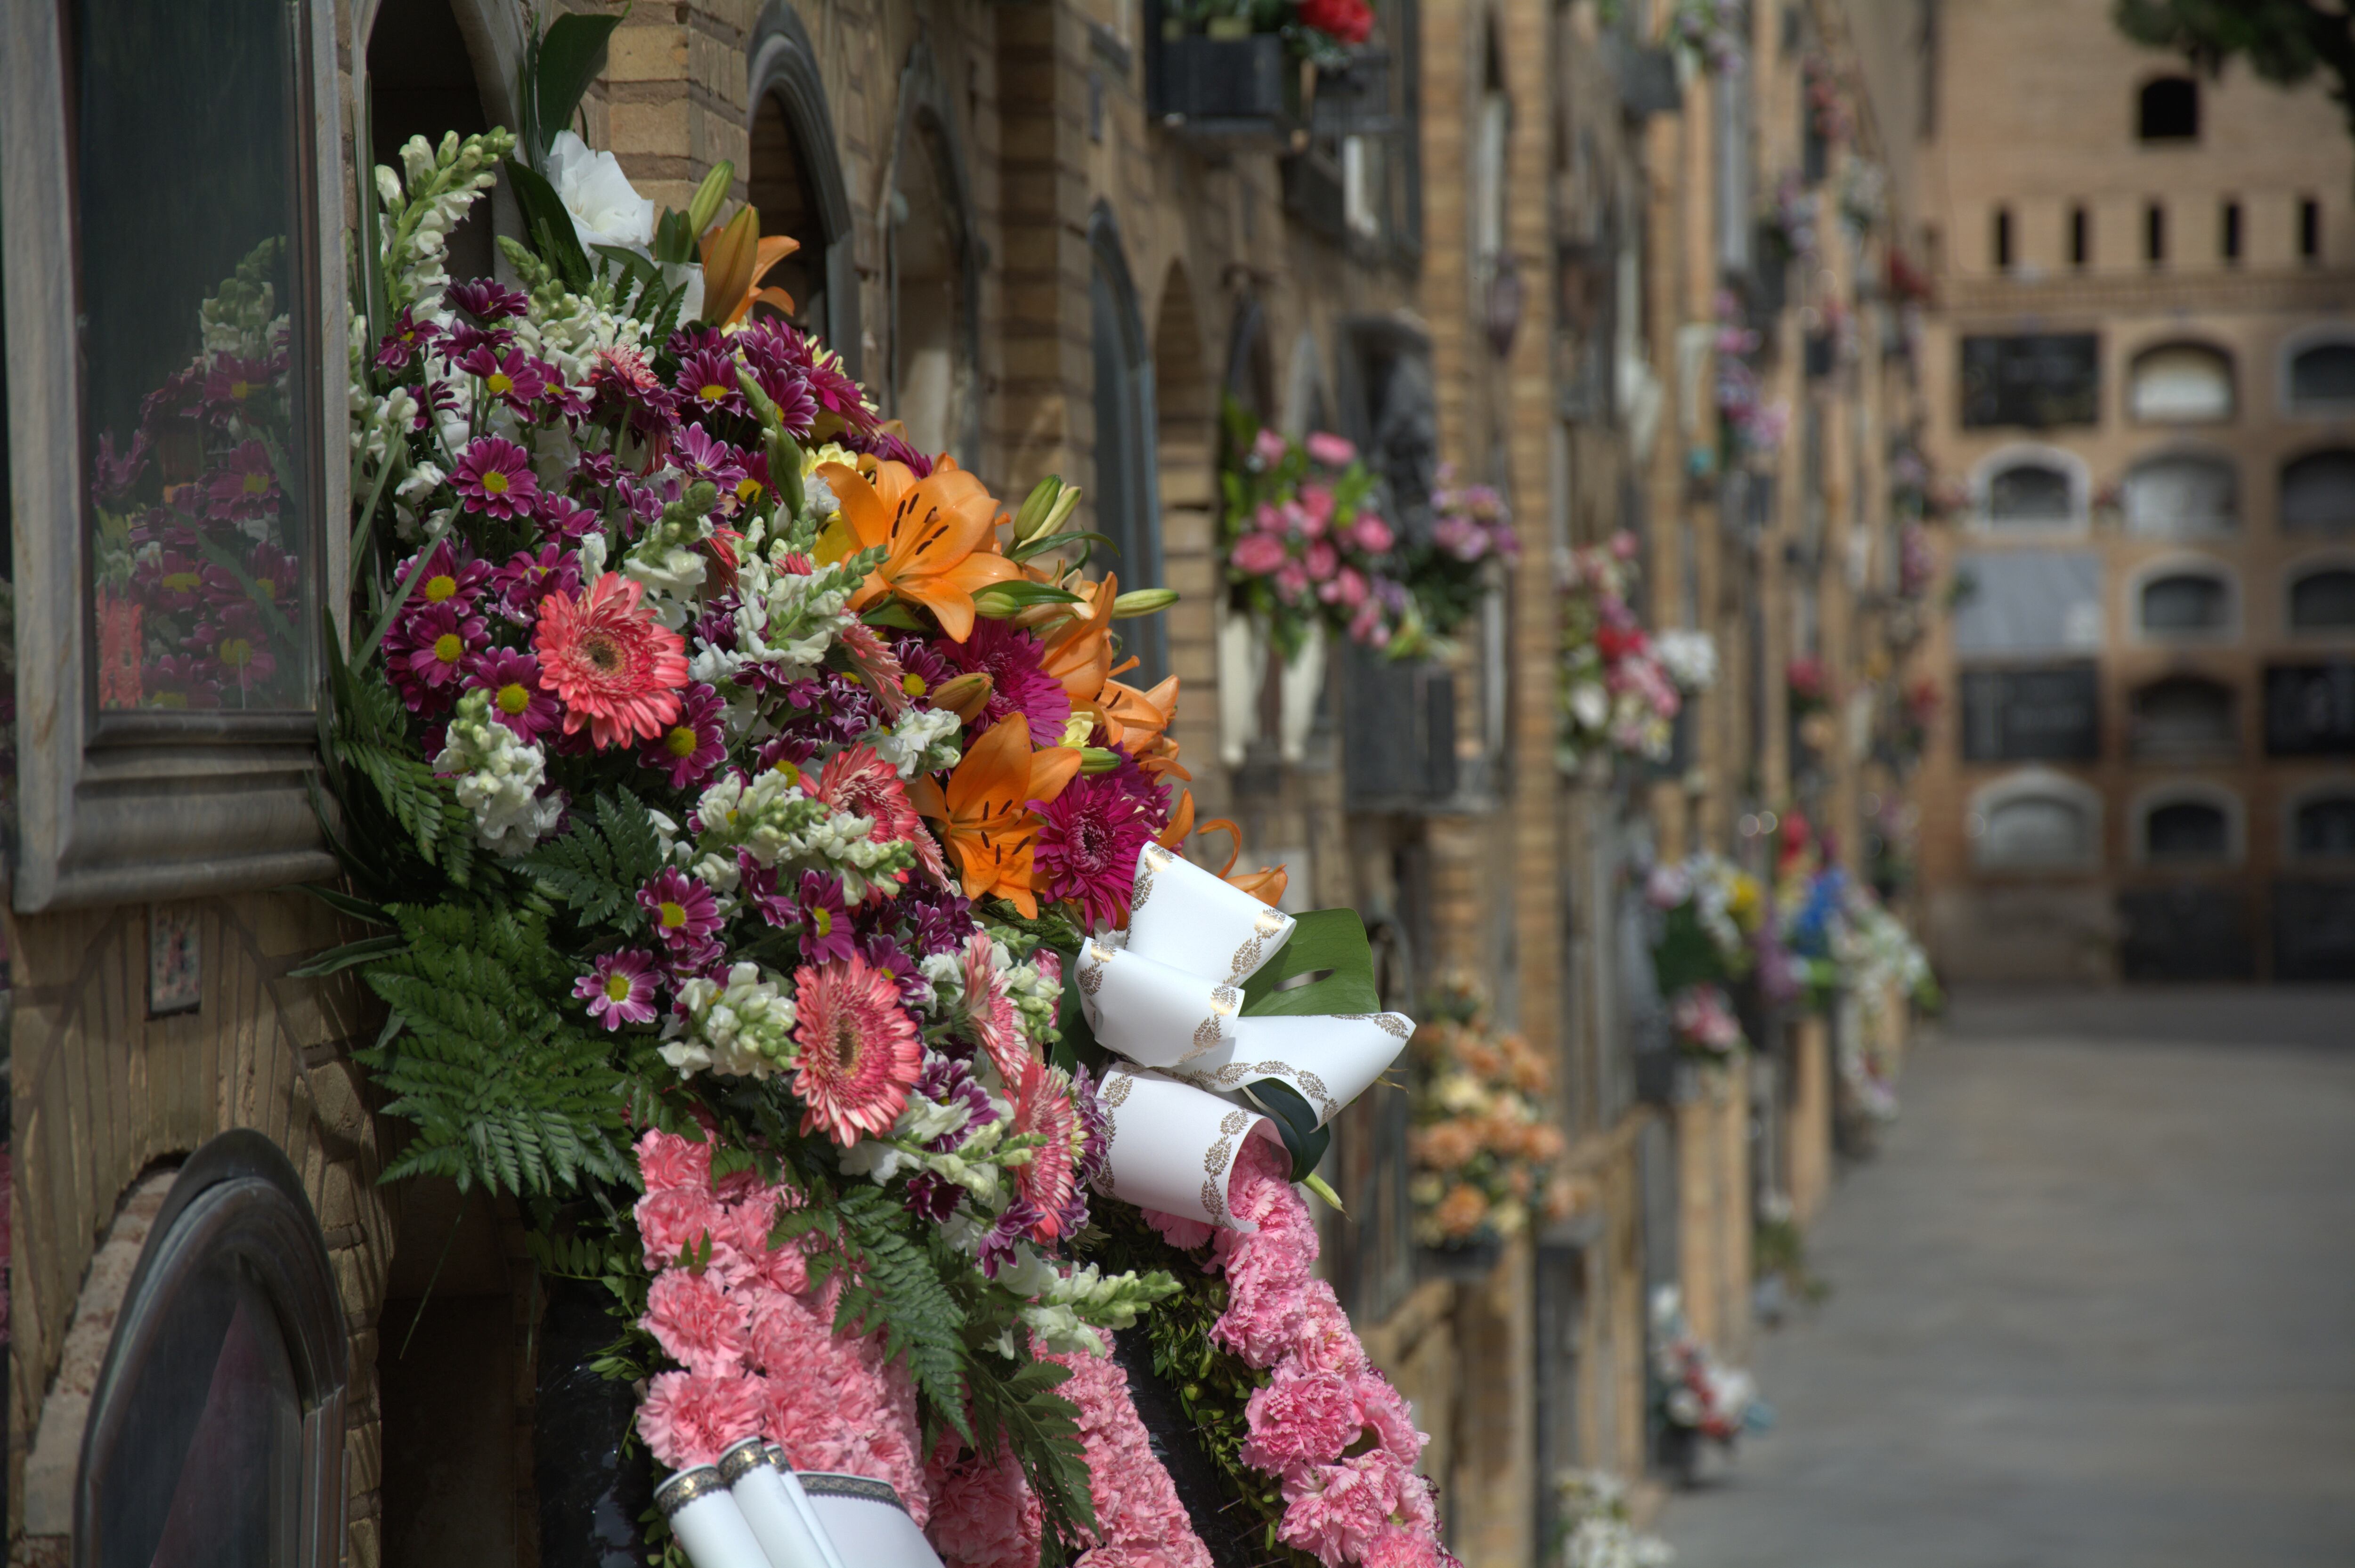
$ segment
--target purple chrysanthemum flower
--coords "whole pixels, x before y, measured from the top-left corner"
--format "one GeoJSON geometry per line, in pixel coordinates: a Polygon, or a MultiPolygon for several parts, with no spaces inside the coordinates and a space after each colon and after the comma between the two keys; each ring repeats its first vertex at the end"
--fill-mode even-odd
{"type": "Polygon", "coordinates": [[[638,891],[637,903],[648,916],[655,938],[667,948],[674,968],[684,955],[694,954],[700,961],[705,948],[716,946],[715,937],[721,921],[716,900],[709,887],[676,867],[666,867],[638,891]]]}
{"type": "Polygon", "coordinates": [[[977,1260],[986,1275],[994,1279],[1000,1266],[1011,1260],[1016,1245],[1027,1238],[1032,1230],[1045,1221],[1048,1215],[1027,1198],[1017,1196],[998,1217],[976,1250],[977,1260]]]}
{"type": "Polygon", "coordinates": [[[911,699],[929,704],[932,693],[963,672],[943,657],[931,639],[902,637],[893,643],[893,652],[903,672],[903,689],[911,699]]]}
{"type": "Polygon", "coordinates": [[[445,297],[450,303],[482,323],[525,315],[528,307],[528,297],[520,291],[488,278],[455,283],[447,290],[445,297]]]}
{"type": "Polygon", "coordinates": [[[418,609],[446,603],[463,615],[474,611],[477,597],[493,577],[491,566],[469,555],[462,555],[452,540],[444,538],[420,558],[414,555],[398,567],[398,581],[415,581],[409,603],[418,609]]]}
{"type": "Polygon", "coordinates": [[[932,471],[933,460],[890,429],[877,426],[872,429],[855,429],[845,431],[844,444],[854,450],[884,461],[899,462],[906,466],[919,478],[928,477],[932,471]]]}
{"type": "Polygon", "coordinates": [[[932,984],[907,952],[888,936],[873,933],[858,942],[855,950],[870,969],[888,975],[896,986],[903,1004],[912,1008],[930,1005],[932,1001],[932,984]]]}
{"type": "Polygon", "coordinates": [[[783,685],[784,707],[774,714],[781,736],[789,736],[819,746],[843,746],[858,741],[883,721],[876,700],[865,685],[847,674],[825,669],[814,678],[783,685]]]}
{"type": "Polygon", "coordinates": [[[263,443],[250,440],[238,446],[224,466],[207,482],[208,515],[213,519],[233,521],[270,519],[275,515],[281,496],[273,464],[263,443]]]}
{"type": "Polygon", "coordinates": [[[463,679],[472,657],[488,642],[485,622],[481,617],[464,615],[454,605],[442,602],[414,610],[404,621],[400,655],[388,658],[388,671],[412,711],[420,711],[422,694],[432,693],[435,705],[463,679]]]}
{"type": "Polygon", "coordinates": [[[568,496],[553,493],[543,493],[535,509],[535,516],[544,538],[556,542],[572,543],[598,527],[599,518],[596,512],[568,496]]]}
{"type": "Polygon", "coordinates": [[[839,877],[814,870],[802,874],[795,914],[801,929],[800,948],[804,963],[817,963],[848,959],[858,950],[839,877]]]}
{"type": "Polygon", "coordinates": [[[1019,713],[1027,719],[1033,746],[1058,745],[1071,714],[1071,700],[1060,682],[1042,669],[1039,644],[1028,633],[1004,620],[976,620],[965,642],[947,644],[939,651],[963,672],[983,672],[992,676],[993,691],[972,726],[976,733],[988,729],[1010,715],[1019,713]]]}
{"type": "Polygon", "coordinates": [[[1079,1174],[1083,1186],[1100,1186],[1108,1172],[1108,1158],[1111,1142],[1111,1121],[1100,1097],[1098,1086],[1084,1065],[1073,1070],[1071,1099],[1078,1111],[1085,1145],[1079,1162],[1079,1174]]]}
{"type": "Polygon", "coordinates": [[[698,415],[723,413],[741,415],[748,411],[736,377],[736,367],[731,356],[721,349],[701,349],[682,357],[681,367],[673,384],[685,407],[698,415]]]}
{"type": "Polygon", "coordinates": [[[767,925],[783,929],[795,924],[799,914],[794,899],[788,894],[778,891],[779,874],[774,866],[764,865],[747,850],[737,850],[739,874],[738,896],[744,906],[757,912],[767,925]]]}
{"type": "Polygon", "coordinates": [[[488,392],[519,413],[531,414],[531,405],[545,394],[552,367],[513,347],[500,356],[486,346],[478,348],[458,364],[458,368],[480,379],[488,392]]]}
{"type": "Polygon", "coordinates": [[[616,1032],[627,1023],[652,1023],[656,1018],[657,975],[652,956],[642,949],[629,949],[600,956],[592,961],[591,969],[576,982],[574,996],[588,1002],[591,1017],[602,1020],[608,1032],[616,1032]]]}
{"type": "Polygon", "coordinates": [[[440,336],[440,329],[435,323],[416,322],[412,307],[404,307],[396,317],[391,327],[378,345],[374,357],[376,367],[388,371],[404,370],[413,358],[432,344],[440,336]]]}
{"type": "Polygon", "coordinates": [[[974,927],[972,906],[954,886],[943,887],[920,878],[896,899],[880,907],[905,920],[908,945],[922,956],[961,950],[974,927]]]}
{"type": "Polygon", "coordinates": [[[1127,789],[1103,777],[1075,777],[1055,800],[1039,808],[1040,824],[1033,859],[1033,887],[1043,900],[1075,903],[1088,927],[1099,928],[1116,925],[1126,913],[1139,851],[1154,835],[1137,800],[1127,789]]]}
{"type": "Polygon", "coordinates": [[[705,782],[725,758],[724,703],[711,686],[695,682],[680,692],[677,716],[673,723],[640,743],[637,755],[641,766],[667,773],[673,788],[685,789],[705,782]]]}
{"type": "Polygon", "coordinates": [[[472,659],[464,683],[466,689],[482,689],[489,694],[490,715],[527,741],[535,741],[556,726],[562,714],[556,697],[540,685],[538,658],[528,652],[506,649],[492,649],[472,659]]]}
{"type": "Polygon", "coordinates": [[[489,517],[504,519],[530,515],[538,493],[527,453],[518,445],[501,437],[482,437],[472,442],[460,456],[452,482],[473,508],[489,517]]]}
{"type": "Polygon", "coordinates": [[[907,1211],[935,1224],[944,1224],[955,1212],[964,1192],[963,1188],[929,1171],[922,1171],[909,1179],[902,1201],[907,1211]]]}
{"type": "Polygon", "coordinates": [[[730,493],[746,475],[740,453],[730,444],[710,435],[699,423],[685,427],[673,451],[673,461],[687,481],[708,480],[724,493],[730,493]]]}
{"type": "Polygon", "coordinates": [[[447,329],[441,346],[444,357],[456,364],[481,348],[487,347],[497,353],[504,352],[513,341],[513,331],[501,327],[487,330],[462,322],[447,329]]]}
{"type": "Polygon", "coordinates": [[[576,598],[581,586],[579,556],[552,542],[535,551],[518,551],[493,577],[498,608],[509,620],[525,626],[536,621],[542,601],[555,592],[576,598]]]}

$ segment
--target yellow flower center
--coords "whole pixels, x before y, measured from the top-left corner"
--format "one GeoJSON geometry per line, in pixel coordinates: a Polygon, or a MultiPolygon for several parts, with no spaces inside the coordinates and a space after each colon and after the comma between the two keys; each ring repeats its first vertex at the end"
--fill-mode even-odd
{"type": "Polygon", "coordinates": [[[275,602],[275,586],[273,580],[266,577],[254,578],[255,588],[262,599],[275,602]]]}
{"type": "Polygon", "coordinates": [[[259,471],[250,471],[245,474],[242,486],[244,494],[250,496],[260,496],[267,493],[272,482],[268,473],[259,471]]]}
{"type": "Polygon", "coordinates": [[[741,500],[746,503],[756,502],[762,492],[762,485],[758,480],[749,475],[737,485],[735,492],[741,500]]]}
{"type": "Polygon", "coordinates": [[[633,991],[633,981],[630,976],[617,971],[608,975],[604,983],[604,992],[609,1001],[615,1002],[626,1001],[633,991]]]}
{"type": "Polygon", "coordinates": [[[810,915],[810,927],[814,935],[823,938],[830,934],[832,922],[831,911],[822,906],[813,910],[810,915]]]}
{"type": "Polygon", "coordinates": [[[658,922],[664,929],[677,929],[684,927],[687,916],[682,906],[677,902],[665,900],[658,906],[658,922]]]}
{"type": "Polygon", "coordinates": [[[790,785],[800,787],[803,782],[803,775],[797,766],[788,758],[781,756],[772,766],[772,770],[783,775],[790,785]]]}
{"type": "Polygon", "coordinates": [[[692,756],[700,743],[695,727],[682,725],[672,727],[667,733],[665,739],[666,749],[674,757],[684,759],[692,756]]]}
{"type": "Polygon", "coordinates": [[[514,381],[503,372],[494,372],[486,380],[487,388],[495,395],[504,396],[514,390],[514,381]]]}
{"type": "Polygon", "coordinates": [[[229,385],[229,394],[234,400],[243,401],[249,397],[252,384],[245,379],[233,379],[229,385]]]}
{"type": "Polygon", "coordinates": [[[438,574],[427,579],[422,588],[426,600],[432,603],[443,602],[454,596],[457,587],[454,577],[448,574],[438,574]]]}
{"type": "Polygon", "coordinates": [[[222,662],[232,668],[241,668],[252,661],[253,652],[250,640],[240,638],[225,639],[219,645],[218,652],[222,662]]]}
{"type": "Polygon", "coordinates": [[[698,390],[698,397],[707,403],[717,403],[724,400],[727,395],[727,390],[717,383],[712,383],[702,386],[698,390]]]}
{"type": "Polygon", "coordinates": [[[511,682],[499,688],[494,700],[500,711],[510,716],[520,715],[528,708],[531,694],[520,683],[511,682]]]}
{"type": "Polygon", "coordinates": [[[464,649],[463,641],[460,636],[453,631],[438,636],[433,645],[434,657],[440,662],[448,664],[453,664],[461,658],[464,649]]]}
{"type": "Polygon", "coordinates": [[[165,575],[162,579],[162,586],[173,592],[193,592],[200,586],[200,577],[196,572],[178,572],[165,575]]]}
{"type": "Polygon", "coordinates": [[[927,694],[928,689],[927,683],[919,673],[910,673],[903,676],[901,684],[906,694],[914,697],[922,697],[927,694]]]}
{"type": "Polygon", "coordinates": [[[509,488],[508,477],[502,471],[491,471],[481,475],[481,483],[485,492],[494,495],[505,495],[509,488]]]}
{"type": "Polygon", "coordinates": [[[153,705],[160,707],[178,709],[186,708],[187,701],[186,694],[177,692],[168,692],[156,694],[150,699],[153,705]]]}

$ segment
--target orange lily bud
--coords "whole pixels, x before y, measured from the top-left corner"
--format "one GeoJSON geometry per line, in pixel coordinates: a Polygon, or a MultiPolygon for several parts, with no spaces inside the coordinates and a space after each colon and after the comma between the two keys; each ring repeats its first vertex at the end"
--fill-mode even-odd
{"type": "Polygon", "coordinates": [[[1272,908],[1279,904],[1288,885],[1288,871],[1281,866],[1231,874],[1222,879],[1272,908]]]}
{"type": "Polygon", "coordinates": [[[962,720],[968,723],[980,714],[995,690],[993,678],[986,672],[969,672],[943,683],[933,689],[932,698],[934,705],[954,713],[962,720]]]}

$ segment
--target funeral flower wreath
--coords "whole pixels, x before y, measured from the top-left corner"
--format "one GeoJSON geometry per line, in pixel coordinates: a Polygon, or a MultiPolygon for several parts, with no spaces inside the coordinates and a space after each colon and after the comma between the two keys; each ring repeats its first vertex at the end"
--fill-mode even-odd
{"type": "MultiPolygon", "coordinates": [[[[914,450],[763,276],[793,247],[727,204],[723,164],[683,212],[656,212],[564,126],[611,20],[565,16],[528,51],[526,132],[412,140],[368,193],[350,347],[351,580],[332,585],[320,815],[348,876],[319,895],[364,932],[307,971],[355,969],[388,1011],[366,1065],[409,1137],[386,1179],[428,1173],[518,1195],[541,1270],[606,1292],[616,1330],[599,1369],[642,1390],[634,1431],[650,1469],[691,1471],[751,1435],[781,1445],[790,1467],[885,1481],[949,1564],[1212,1563],[1205,1520],[1247,1520],[1253,1560],[1403,1567],[1446,1563],[1407,1405],[1367,1361],[1329,1287],[1309,1277],[1317,1233],[1303,1195],[1335,1114],[1386,1066],[1412,1029],[1375,1002],[1363,930],[1347,911],[1278,915],[1281,871],[1223,881],[1179,854],[1195,822],[1172,728],[1178,684],[1127,684],[1117,626],[1172,596],[1126,593],[1071,523],[1078,493],[1051,478],[1007,508],[975,473],[914,450]],[[531,240],[500,239],[512,285],[448,277],[445,241],[470,205],[504,177],[531,240]],[[1220,1495],[1180,1499],[1137,1411],[1137,1378],[1174,1388],[1220,1495]]],[[[650,1516],[648,1550],[685,1562],[690,1550],[650,1516]]]]}

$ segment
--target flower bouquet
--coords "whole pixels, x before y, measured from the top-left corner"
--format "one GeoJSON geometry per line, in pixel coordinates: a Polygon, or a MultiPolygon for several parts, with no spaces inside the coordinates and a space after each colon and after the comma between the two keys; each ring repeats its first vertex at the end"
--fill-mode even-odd
{"type": "Polygon", "coordinates": [[[1756,879],[1713,853],[1700,852],[1681,862],[1656,866],[1646,881],[1646,894],[1657,920],[1652,951],[1655,977],[1668,1008],[1671,1027],[1679,1046],[1706,1059],[1721,1059],[1748,1044],[1727,986],[1744,978],[1753,967],[1753,939],[1764,918],[1763,889],[1756,879]]]}
{"type": "Polygon", "coordinates": [[[1773,1421],[1773,1411],[1756,1397],[1755,1383],[1747,1372],[1724,1366],[1710,1347],[1692,1333],[1682,1313],[1680,1293],[1672,1284],[1657,1288],[1651,1303],[1652,1404],[1660,1432],[1664,1463],[1688,1486],[1693,1482],[1700,1440],[1712,1441],[1730,1451],[1742,1432],[1764,1430],[1773,1421]]]}
{"type": "Polygon", "coordinates": [[[1376,17],[1369,0],[1180,0],[1167,9],[1165,26],[1217,38],[1245,37],[1258,33],[1281,36],[1289,50],[1325,70],[1345,70],[1351,59],[1350,50],[1371,37],[1376,17]]]}
{"type": "Polygon", "coordinates": [[[1322,431],[1295,441],[1259,426],[1231,399],[1225,413],[1226,461],[1220,471],[1225,582],[1234,609],[1264,620],[1276,651],[1287,662],[1299,655],[1313,626],[1378,649],[1390,646],[1402,623],[1416,619],[1415,601],[1399,575],[1398,535],[1373,508],[1377,481],[1345,438],[1322,431]]]}
{"type": "Polygon", "coordinates": [[[1455,483],[1450,464],[1440,469],[1441,488],[1431,497],[1434,520],[1426,539],[1409,538],[1401,544],[1401,575],[1410,592],[1425,644],[1438,651],[1478,610],[1504,571],[1519,559],[1519,543],[1503,496],[1490,485],[1455,483]]]}
{"type": "MultiPolygon", "coordinates": [[[[519,1195],[543,1275],[604,1298],[615,1333],[596,1371],[643,1391],[631,1453],[673,1471],[666,1507],[727,1496],[719,1457],[773,1442],[793,1471],[838,1473],[901,1507],[948,1563],[1208,1562],[1197,1520],[1258,1508],[1302,1562],[1441,1564],[1428,1489],[1412,1472],[1422,1440],[1308,1271],[1315,1233],[1300,1192],[1332,1115],[1397,1047],[1357,1059],[1407,1023],[1374,1011],[1363,930],[1345,910],[1290,918],[1172,853],[1194,824],[1170,726],[1178,684],[1125,685],[1117,622],[1161,605],[1087,576],[1073,491],[1049,478],[1008,514],[975,474],[909,450],[825,345],[760,309],[763,270],[785,252],[748,207],[723,220],[725,164],[683,213],[655,214],[559,134],[410,142],[367,214],[350,365],[356,524],[349,642],[329,630],[321,819],[348,882],[317,895],[369,932],[304,970],[356,969],[389,1013],[363,1063],[411,1134],[386,1179],[429,1173],[519,1195]],[[1167,1020],[1095,991],[1149,963],[1146,897],[1180,929],[1252,934],[1209,1030],[1225,1055],[1252,1030],[1271,1055],[1324,1048],[1327,1079],[1273,1060],[1196,1088],[1108,1054],[1114,1026],[1167,1020]],[[1235,1389],[1301,1392],[1188,1413],[1227,1467],[1221,1494],[1180,1500],[1107,1353],[1114,1334],[1151,1329],[1155,1359],[1222,1368],[1235,1389]],[[1113,1174],[1135,1181],[1134,1097],[1207,1115],[1221,1142],[1202,1192],[1216,1227],[1107,1199],[1113,1174]],[[504,175],[534,239],[500,242],[521,289],[446,276],[450,228],[504,175]]],[[[558,50],[566,16],[527,58],[558,50]]],[[[1250,879],[1272,902],[1281,872],[1250,879]]]]}
{"type": "Polygon", "coordinates": [[[1604,545],[1572,551],[1563,574],[1561,725],[1557,757],[1564,771],[1577,770],[1590,760],[1623,755],[1655,763],[1665,762],[1671,753],[1674,719],[1683,705],[1676,683],[1660,662],[1627,598],[1635,579],[1636,538],[1623,530],[1604,545]]]}
{"type": "Polygon", "coordinates": [[[1484,1000],[1466,983],[1455,980],[1433,998],[1410,1045],[1415,1070],[1409,1150],[1414,1171],[1409,1185],[1417,1242],[1429,1248],[1493,1260],[1496,1245],[1526,1232],[1533,1213],[1555,1220],[1568,1213],[1569,1186],[1553,1170],[1566,1146],[1549,1101],[1550,1065],[1516,1033],[1497,1029],[1484,1000]]]}
{"type": "Polygon", "coordinates": [[[1566,1471],[1555,1484],[1557,1543],[1552,1553],[1560,1568],[1663,1568],[1675,1559],[1675,1552],[1658,1539],[1636,1531],[1629,1508],[1625,1483],[1616,1476],[1602,1470],[1566,1471]]]}

